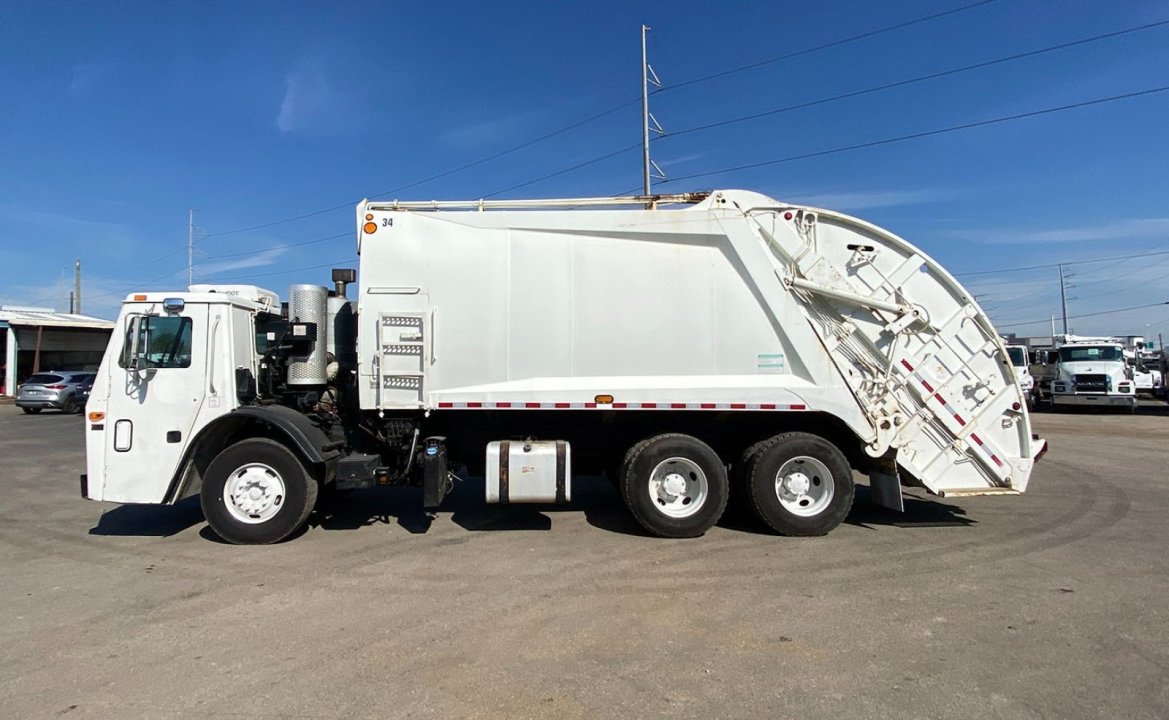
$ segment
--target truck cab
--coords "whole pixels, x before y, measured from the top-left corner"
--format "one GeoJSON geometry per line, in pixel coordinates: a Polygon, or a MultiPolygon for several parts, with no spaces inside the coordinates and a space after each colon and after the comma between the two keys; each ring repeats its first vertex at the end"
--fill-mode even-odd
{"type": "Polygon", "coordinates": [[[257,321],[279,316],[280,306],[276,294],[253,286],[195,286],[189,292],[133,294],[125,299],[110,346],[95,379],[87,407],[87,473],[83,482],[83,494],[90,499],[130,503],[172,503],[183,481],[184,458],[189,455],[195,438],[239,406],[254,389],[259,366],[256,331],[257,321]],[[173,468],[181,468],[169,482],[159,482],[160,469],[169,474],[173,468]]]}
{"type": "Polygon", "coordinates": [[[1024,395],[1028,408],[1032,408],[1034,404],[1034,393],[1035,379],[1032,375],[1029,366],[1028,347],[1021,345],[1006,345],[1007,353],[1015,372],[1015,376],[1024,395]]]}
{"type": "Polygon", "coordinates": [[[1162,379],[1158,361],[1150,355],[1138,349],[1134,351],[1126,351],[1126,360],[1128,367],[1128,372],[1134,383],[1135,393],[1155,396],[1160,395],[1162,390],[1162,379]]]}
{"type": "Polygon", "coordinates": [[[1123,345],[1111,342],[1073,342],[1062,345],[1058,351],[1058,373],[1052,383],[1052,400],[1055,406],[1093,406],[1123,408],[1135,413],[1137,402],[1134,382],[1130,376],[1125,359],[1123,345]]]}

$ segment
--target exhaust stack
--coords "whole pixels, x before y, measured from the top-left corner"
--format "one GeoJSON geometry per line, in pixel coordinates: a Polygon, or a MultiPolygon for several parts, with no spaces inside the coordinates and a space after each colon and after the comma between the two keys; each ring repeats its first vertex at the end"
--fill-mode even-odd
{"type": "Polygon", "coordinates": [[[294,386],[308,386],[325,385],[327,381],[327,365],[326,350],[328,342],[328,321],[327,310],[328,290],[322,286],[307,284],[294,284],[289,288],[289,306],[288,313],[291,320],[316,324],[317,337],[311,344],[311,348],[305,355],[289,357],[287,383],[294,386]]]}

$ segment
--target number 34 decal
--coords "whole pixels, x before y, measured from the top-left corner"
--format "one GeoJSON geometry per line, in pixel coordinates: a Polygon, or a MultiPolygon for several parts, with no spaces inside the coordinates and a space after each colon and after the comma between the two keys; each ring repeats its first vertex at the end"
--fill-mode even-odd
{"type": "Polygon", "coordinates": [[[393,226],[393,217],[387,217],[382,219],[382,227],[389,227],[393,226]]]}

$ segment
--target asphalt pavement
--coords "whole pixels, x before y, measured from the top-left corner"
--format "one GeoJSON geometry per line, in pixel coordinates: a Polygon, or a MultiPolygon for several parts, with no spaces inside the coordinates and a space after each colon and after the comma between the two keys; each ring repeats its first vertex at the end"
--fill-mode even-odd
{"type": "Polygon", "coordinates": [[[944,500],[915,493],[901,515],[873,508],[861,494],[848,521],[825,538],[774,537],[744,518],[729,518],[701,539],[671,541],[644,536],[606,482],[578,483],[568,508],[484,506],[481,481],[460,484],[436,515],[423,514],[414,489],[384,489],[355,492],[295,539],[272,547],[222,545],[207,529],[196,501],[169,507],[104,505],[80,499],[77,479],[84,466],[82,418],[49,412],[27,417],[9,404],[0,408],[0,715],[15,718],[784,718],[1153,718],[1169,716],[1169,497],[1166,467],[1169,418],[1159,401],[1135,415],[1037,414],[1034,425],[1052,444],[1024,496],[944,500]]]}

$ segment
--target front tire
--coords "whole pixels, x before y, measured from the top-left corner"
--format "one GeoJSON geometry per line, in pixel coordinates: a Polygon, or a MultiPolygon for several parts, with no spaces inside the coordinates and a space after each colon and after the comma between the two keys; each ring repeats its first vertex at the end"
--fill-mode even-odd
{"type": "Polygon", "coordinates": [[[272,440],[259,438],[242,441],[226,448],[210,463],[203,479],[201,494],[202,509],[211,528],[225,541],[235,544],[268,544],[281,541],[302,527],[317,501],[318,485],[295,455],[286,447],[272,440]]]}
{"type": "Polygon", "coordinates": [[[729,492],[726,469],[719,457],[709,446],[696,438],[681,434],[663,434],[638,443],[627,455],[622,476],[622,495],[635,518],[647,531],[663,537],[684,538],[701,536],[719,520],[725,509],[729,492]]]}
{"type": "Polygon", "coordinates": [[[794,432],[774,436],[754,453],[748,471],[750,499],[756,515],[777,533],[793,536],[809,536],[824,535],[836,527],[847,517],[853,502],[855,491],[850,464],[839,449],[821,437],[805,433],[794,432]]]}

